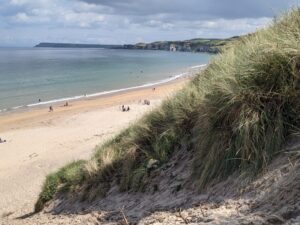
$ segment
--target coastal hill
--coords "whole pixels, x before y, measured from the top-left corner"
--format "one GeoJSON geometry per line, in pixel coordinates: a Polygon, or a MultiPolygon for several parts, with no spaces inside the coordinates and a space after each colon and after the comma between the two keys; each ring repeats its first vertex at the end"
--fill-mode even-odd
{"type": "MultiPolygon", "coordinates": [[[[55,173],[48,175],[35,207],[36,214],[27,220],[28,224],[38,223],[93,224],[284,224],[300,224],[300,142],[299,138],[300,120],[300,50],[299,46],[300,26],[300,10],[295,9],[283,17],[275,20],[273,24],[249,36],[243,37],[213,59],[205,70],[198,75],[183,89],[115,137],[98,148],[90,160],[70,163],[55,173]]],[[[26,220],[21,222],[26,225],[26,220]]]]}
{"type": "Polygon", "coordinates": [[[91,44],[83,44],[65,43],[54,43],[42,42],[35,46],[35,47],[39,47],[56,48],[107,48],[114,49],[123,48],[123,46],[121,45],[109,45],[91,44]]]}
{"type": "Polygon", "coordinates": [[[220,52],[223,47],[227,44],[239,38],[238,36],[226,39],[205,39],[201,38],[188,40],[184,41],[159,41],[151,43],[139,43],[132,45],[128,44],[124,45],[111,45],[89,44],[83,44],[61,43],[40,43],[34,47],[40,47],[63,48],[98,48],[121,49],[128,49],[151,50],[160,50],[173,51],[196,52],[201,52],[216,53],[220,52]]]}
{"type": "Polygon", "coordinates": [[[134,45],[124,45],[124,48],[129,49],[133,49],[154,50],[160,50],[175,51],[196,52],[202,52],[217,53],[221,51],[222,47],[223,47],[227,44],[239,38],[240,37],[236,36],[231,38],[225,39],[210,39],[200,38],[182,41],[159,41],[151,43],[138,43],[134,45]]]}

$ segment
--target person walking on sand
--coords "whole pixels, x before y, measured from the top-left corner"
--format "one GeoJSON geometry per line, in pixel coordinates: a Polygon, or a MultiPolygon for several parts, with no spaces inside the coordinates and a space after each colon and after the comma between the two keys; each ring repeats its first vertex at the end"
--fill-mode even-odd
{"type": "Polygon", "coordinates": [[[122,112],[126,111],[125,108],[124,104],[123,106],[122,104],[122,112]]]}
{"type": "Polygon", "coordinates": [[[49,112],[53,112],[53,107],[51,106],[49,106],[49,112]]]}

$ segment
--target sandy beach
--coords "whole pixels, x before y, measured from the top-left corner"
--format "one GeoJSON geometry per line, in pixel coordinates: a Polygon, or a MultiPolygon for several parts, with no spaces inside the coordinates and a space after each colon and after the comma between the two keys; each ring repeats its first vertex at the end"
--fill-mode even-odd
{"type": "Polygon", "coordinates": [[[162,100],[170,96],[187,82],[189,78],[182,78],[175,81],[158,86],[155,91],[150,87],[115,94],[92,99],[70,102],[68,107],[63,107],[62,103],[53,106],[55,111],[49,113],[48,106],[30,109],[22,112],[13,112],[4,115],[0,115],[0,137],[8,142],[0,144],[1,159],[0,162],[0,215],[4,215],[11,214],[12,217],[17,217],[32,212],[34,204],[37,198],[46,175],[54,171],[69,162],[79,159],[88,159],[94,151],[95,147],[114,135],[129,124],[135,121],[148,111],[160,104],[162,100]],[[132,109],[128,112],[122,112],[119,107],[124,104],[132,109]],[[150,106],[141,104],[139,100],[149,99],[151,103],[150,106]]]}

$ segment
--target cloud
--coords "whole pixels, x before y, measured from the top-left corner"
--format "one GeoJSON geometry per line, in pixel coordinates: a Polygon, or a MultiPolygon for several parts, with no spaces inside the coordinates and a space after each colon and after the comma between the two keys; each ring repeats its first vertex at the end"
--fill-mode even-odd
{"type": "Polygon", "coordinates": [[[80,13],[72,12],[68,12],[63,15],[63,20],[66,25],[70,26],[78,26],[82,28],[87,28],[94,27],[98,24],[101,24],[104,20],[105,22],[105,17],[104,15],[100,15],[92,12],[86,12],[80,13]]]}
{"type": "Polygon", "coordinates": [[[184,0],[141,0],[78,0],[83,2],[105,6],[113,9],[115,13],[129,15],[152,15],[164,13],[167,14],[173,14],[182,18],[183,16],[188,19],[201,18],[223,18],[227,19],[242,18],[248,18],[271,17],[278,13],[280,11],[288,9],[296,1],[292,0],[184,0]]]}
{"type": "Polygon", "coordinates": [[[7,45],[32,45],[42,41],[47,41],[85,43],[111,43],[115,44],[132,43],[143,41],[149,42],[159,40],[176,40],[200,37],[228,37],[254,31],[259,28],[269,23],[274,15],[287,9],[296,0],[178,0],[64,0],[5,0],[0,6],[0,45],[7,45]]]}
{"type": "Polygon", "coordinates": [[[8,4],[4,7],[0,8],[0,14],[5,22],[7,26],[12,27],[25,26],[23,25],[31,26],[35,26],[37,25],[51,27],[65,27],[63,28],[71,27],[90,28],[95,27],[105,21],[105,16],[100,11],[104,11],[104,7],[99,6],[82,2],[71,2],[67,0],[35,0],[37,1],[29,0],[10,0],[8,4]]]}

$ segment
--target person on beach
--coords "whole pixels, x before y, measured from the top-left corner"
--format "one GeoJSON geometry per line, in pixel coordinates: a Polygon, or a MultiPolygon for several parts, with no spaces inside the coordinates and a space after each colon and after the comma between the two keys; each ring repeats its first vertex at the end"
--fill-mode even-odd
{"type": "Polygon", "coordinates": [[[38,99],[38,102],[41,102],[41,99],[38,99]]]}
{"type": "Polygon", "coordinates": [[[123,104],[121,107],[121,111],[124,112],[130,111],[130,107],[129,106],[125,107],[123,104]]]}
{"type": "Polygon", "coordinates": [[[49,106],[49,112],[53,112],[53,107],[51,106],[49,106]]]}
{"type": "Polygon", "coordinates": [[[69,105],[67,101],[64,105],[64,107],[68,107],[69,105]]]}
{"type": "Polygon", "coordinates": [[[145,99],[144,101],[144,105],[150,105],[150,100],[145,99]]]}

